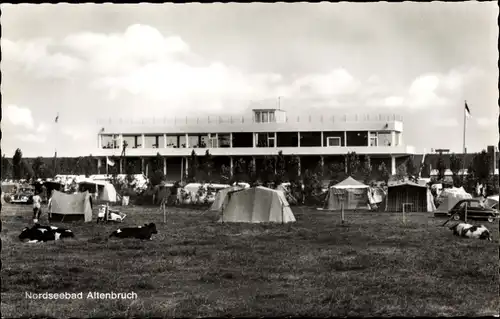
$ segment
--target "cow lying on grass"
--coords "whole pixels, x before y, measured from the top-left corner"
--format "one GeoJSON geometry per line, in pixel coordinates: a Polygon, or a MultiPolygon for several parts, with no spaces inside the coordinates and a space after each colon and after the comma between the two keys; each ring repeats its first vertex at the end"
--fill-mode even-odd
{"type": "Polygon", "coordinates": [[[28,243],[46,242],[49,241],[58,240],[66,238],[74,238],[74,234],[71,230],[57,227],[53,226],[41,226],[40,224],[36,224],[31,228],[25,227],[19,236],[19,239],[22,241],[28,240],[28,243]]]}
{"type": "Polygon", "coordinates": [[[486,240],[492,241],[489,230],[483,225],[477,226],[465,223],[459,223],[449,228],[452,230],[454,235],[467,238],[486,240]]]}
{"type": "Polygon", "coordinates": [[[152,234],[157,234],[156,226],[154,223],[150,223],[143,226],[124,228],[118,229],[112,233],[109,237],[126,238],[133,238],[145,240],[144,239],[152,240],[152,234]]]}

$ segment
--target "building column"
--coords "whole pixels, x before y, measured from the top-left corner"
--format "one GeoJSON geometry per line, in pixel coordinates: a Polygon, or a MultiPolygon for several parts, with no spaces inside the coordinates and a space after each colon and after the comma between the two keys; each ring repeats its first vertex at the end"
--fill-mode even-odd
{"type": "Polygon", "coordinates": [[[123,160],[124,159],[120,158],[119,163],[119,174],[122,174],[123,164],[123,160]]]}
{"type": "Polygon", "coordinates": [[[143,134],[141,134],[141,148],[145,148],[145,135],[143,134]]]}
{"type": "Polygon", "coordinates": [[[101,158],[98,158],[97,161],[97,174],[100,174],[101,166],[102,166],[102,162],[101,158]]]}
{"type": "Polygon", "coordinates": [[[301,147],[301,136],[300,132],[301,131],[297,132],[298,136],[298,147],[301,147]]]}
{"type": "Polygon", "coordinates": [[[368,131],[367,134],[367,146],[370,147],[370,133],[372,132],[368,131]]]}
{"type": "Polygon", "coordinates": [[[100,134],[98,134],[98,148],[101,149],[102,147],[102,135],[100,134]]]}
{"type": "Polygon", "coordinates": [[[393,155],[391,155],[391,175],[395,175],[396,173],[396,157],[393,155]]]}
{"type": "Polygon", "coordinates": [[[185,176],[189,178],[192,177],[188,175],[189,169],[189,160],[186,156],[185,161],[185,176]]]}
{"type": "Polygon", "coordinates": [[[253,134],[252,132],[253,138],[253,148],[255,148],[257,144],[257,143],[256,139],[257,141],[256,134],[258,134],[254,132],[253,134]]]}
{"type": "Polygon", "coordinates": [[[189,148],[189,140],[187,132],[185,135],[185,142],[186,148],[189,148]]]}
{"type": "Polygon", "coordinates": [[[298,160],[298,176],[301,176],[301,157],[299,156],[297,156],[298,160]]]}
{"type": "Polygon", "coordinates": [[[144,157],[141,157],[141,174],[144,174],[145,169],[144,171],[145,166],[144,168],[145,162],[144,157]]]}
{"type": "Polygon", "coordinates": [[[324,133],[325,132],[321,131],[321,147],[324,147],[324,133]]]}
{"type": "Polygon", "coordinates": [[[163,171],[165,178],[167,174],[167,158],[165,157],[163,157],[163,171]]]}
{"type": "Polygon", "coordinates": [[[233,157],[231,156],[229,157],[230,161],[230,176],[232,179],[233,175],[233,157]]]}
{"type": "Polygon", "coordinates": [[[150,163],[146,163],[145,173],[146,171],[145,175],[148,176],[149,164],[150,163]]]}
{"type": "Polygon", "coordinates": [[[348,170],[348,166],[347,168],[348,164],[347,155],[346,153],[344,156],[344,170],[347,175],[348,170]]]}
{"type": "Polygon", "coordinates": [[[344,131],[344,142],[342,146],[347,147],[347,133],[348,132],[344,131]]]}
{"type": "Polygon", "coordinates": [[[396,138],[395,133],[393,130],[391,133],[391,145],[392,147],[396,146],[396,138]]]}
{"type": "Polygon", "coordinates": [[[233,135],[231,131],[230,136],[230,148],[233,148],[233,135]]]}
{"type": "Polygon", "coordinates": [[[324,157],[322,154],[320,157],[320,161],[321,173],[324,174],[324,157]]]}
{"type": "Polygon", "coordinates": [[[166,134],[163,134],[163,148],[167,148],[167,139],[166,134]]]}
{"type": "Polygon", "coordinates": [[[277,132],[274,132],[274,148],[277,148],[277,132]]]}

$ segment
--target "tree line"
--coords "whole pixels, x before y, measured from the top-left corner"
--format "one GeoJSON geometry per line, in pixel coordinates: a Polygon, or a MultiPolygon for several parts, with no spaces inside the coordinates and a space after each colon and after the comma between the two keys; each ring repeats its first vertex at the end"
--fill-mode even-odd
{"type": "MultiPolygon", "coordinates": [[[[315,168],[300,169],[300,162],[298,156],[294,155],[285,157],[281,151],[276,156],[265,156],[261,165],[257,168],[254,161],[238,157],[234,160],[232,173],[231,166],[224,164],[217,173],[213,158],[208,149],[203,156],[198,156],[193,150],[188,160],[188,166],[185,176],[186,182],[221,183],[247,182],[251,184],[270,185],[278,185],[285,181],[298,185],[302,183],[315,185],[312,189],[318,189],[327,175],[330,180],[330,185],[336,184],[349,176],[368,184],[378,181],[388,183],[389,179],[402,180],[408,179],[416,182],[420,174],[429,175],[428,167],[422,164],[416,164],[412,155],[397,166],[396,174],[392,177],[388,168],[384,162],[374,167],[370,157],[357,154],[353,151],[343,156],[343,161],[326,164],[317,163],[315,168]]],[[[3,153],[2,160],[2,179],[35,179],[52,177],[56,174],[84,175],[89,176],[98,173],[97,160],[92,155],[75,158],[47,158],[39,157],[32,159],[24,159],[21,149],[17,149],[10,161],[3,153]]],[[[485,150],[473,156],[467,167],[469,175],[463,176],[460,172],[464,165],[462,157],[455,154],[450,155],[449,165],[447,165],[442,155],[438,156],[436,167],[438,173],[432,182],[437,183],[445,180],[445,170],[450,169],[452,173],[452,182],[455,187],[463,186],[470,193],[478,183],[486,185],[488,189],[498,192],[498,177],[490,174],[491,159],[485,150]]],[[[118,157],[111,157],[116,165],[108,167],[108,173],[115,177],[119,172],[121,159],[123,172],[129,181],[133,179],[132,175],[142,171],[141,163],[118,157]]],[[[159,153],[154,157],[150,158],[144,163],[149,166],[148,177],[151,185],[159,185],[165,178],[163,171],[163,158],[159,153]]]]}

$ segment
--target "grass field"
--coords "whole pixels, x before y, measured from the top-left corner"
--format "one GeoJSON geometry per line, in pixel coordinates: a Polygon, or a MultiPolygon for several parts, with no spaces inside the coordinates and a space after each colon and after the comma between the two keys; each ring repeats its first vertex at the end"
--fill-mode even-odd
{"type": "Polygon", "coordinates": [[[384,213],[349,213],[346,225],[341,225],[339,214],[298,207],[292,208],[298,221],[290,227],[286,225],[259,225],[217,224],[217,215],[200,210],[170,209],[167,224],[163,224],[162,212],[151,208],[125,208],[126,218],[123,225],[139,225],[149,222],[156,222],[159,233],[152,241],[120,240],[107,240],[109,233],[120,226],[112,225],[74,223],[54,224],[73,229],[78,239],[42,244],[23,244],[16,239],[22,228],[31,221],[30,207],[15,213],[9,205],[2,208],[2,264],[1,277],[2,317],[19,317],[29,315],[45,315],[61,318],[73,317],[148,316],[188,317],[231,316],[276,316],[291,315],[314,316],[480,316],[498,314],[499,305],[498,225],[486,223],[493,236],[494,242],[456,238],[447,228],[437,226],[444,221],[426,213],[408,213],[408,222],[403,226],[400,214],[384,213]],[[80,300],[34,300],[25,298],[25,292],[83,292],[84,298],[80,300]],[[103,292],[136,292],[137,300],[94,300],[85,298],[90,291],[103,292]]]}

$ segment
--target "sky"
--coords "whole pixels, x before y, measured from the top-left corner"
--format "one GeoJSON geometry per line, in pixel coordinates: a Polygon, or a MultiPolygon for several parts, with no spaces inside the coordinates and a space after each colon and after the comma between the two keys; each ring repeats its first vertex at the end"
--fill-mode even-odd
{"type": "Polygon", "coordinates": [[[1,71],[2,75],[2,152],[11,158],[18,147],[25,157],[52,156],[56,148],[59,156],[85,156],[97,150],[98,119],[191,116],[214,114],[247,114],[252,101],[269,106],[275,106],[280,95],[280,106],[291,114],[397,113],[404,116],[404,142],[422,152],[437,148],[447,148],[455,152],[462,152],[464,101],[468,103],[472,117],[467,120],[466,145],[470,153],[498,143],[498,6],[496,2],[461,2],[343,3],[160,4],[86,4],[2,5],[1,71]]]}

